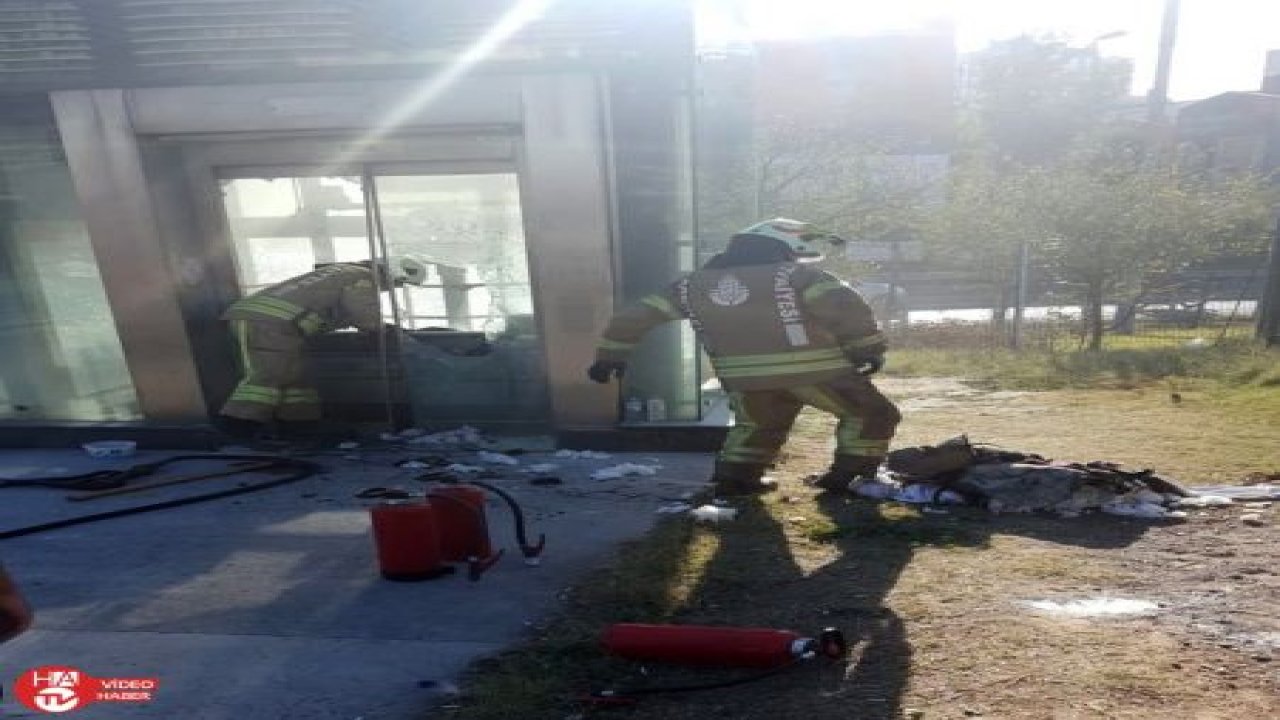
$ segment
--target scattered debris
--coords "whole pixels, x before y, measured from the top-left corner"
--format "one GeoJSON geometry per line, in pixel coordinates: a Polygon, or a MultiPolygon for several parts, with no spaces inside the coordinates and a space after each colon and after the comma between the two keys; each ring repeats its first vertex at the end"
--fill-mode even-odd
{"type": "Polygon", "coordinates": [[[1170,509],[1161,504],[1135,499],[1120,498],[1100,506],[1101,512],[1112,515],[1148,519],[1184,519],[1189,516],[1182,511],[1170,509]]]}
{"type": "Polygon", "coordinates": [[[399,488],[371,487],[355,493],[354,497],[360,499],[409,499],[415,496],[411,493],[399,488]]]}
{"type": "Polygon", "coordinates": [[[1235,502],[1232,498],[1221,495],[1206,494],[1185,498],[1180,498],[1175,504],[1176,507],[1183,508],[1199,508],[1229,506],[1235,502]]]}
{"type": "Polygon", "coordinates": [[[1195,493],[1150,470],[1128,470],[1113,461],[1057,462],[1036,454],[972,444],[963,436],[936,445],[906,448],[890,453],[885,466],[875,480],[860,483],[850,489],[863,497],[920,504],[976,504],[996,513],[1054,512],[1063,517],[1075,517],[1093,511],[1128,517],[1152,519],[1181,519],[1188,516],[1179,507],[1214,507],[1224,500],[1195,493]]]}
{"type": "Polygon", "coordinates": [[[458,463],[453,463],[444,469],[451,473],[466,475],[469,474],[482,474],[487,472],[486,468],[458,463]]]}
{"type": "Polygon", "coordinates": [[[693,509],[693,506],[687,503],[680,502],[666,505],[660,507],[654,512],[657,514],[681,514],[689,511],[693,509]]]}
{"type": "Polygon", "coordinates": [[[553,457],[568,459],[608,459],[612,457],[609,453],[588,450],[582,451],[568,450],[558,450],[553,457]]]}
{"type": "Polygon", "coordinates": [[[905,486],[883,470],[874,480],[861,481],[850,488],[855,494],[873,499],[888,500],[912,504],[963,504],[967,501],[962,495],[937,485],[922,483],[913,483],[905,486]]]}
{"type": "Polygon", "coordinates": [[[1197,488],[1197,494],[1208,494],[1226,496],[1238,502],[1280,500],[1280,484],[1256,484],[1240,486],[1228,485],[1202,486],[1197,488]]]}
{"type": "Polygon", "coordinates": [[[661,466],[632,463],[625,463],[595,471],[590,475],[593,480],[602,481],[637,476],[651,476],[656,475],[661,466]]]}
{"type": "Polygon", "coordinates": [[[125,457],[134,455],[138,445],[135,441],[123,440],[104,440],[82,444],[82,448],[92,457],[97,458],[125,457]]]}
{"type": "Polygon", "coordinates": [[[552,463],[539,463],[528,466],[523,472],[534,474],[544,474],[553,472],[559,469],[559,465],[552,463]]]}
{"type": "Polygon", "coordinates": [[[399,435],[402,441],[415,445],[440,446],[467,448],[484,447],[489,443],[480,431],[473,427],[464,426],[453,430],[431,434],[427,434],[422,430],[413,428],[402,431],[399,435]]]}
{"type": "Polygon", "coordinates": [[[519,465],[519,461],[515,458],[505,454],[486,451],[480,451],[477,455],[478,460],[485,463],[512,466],[519,465]]]}
{"type": "Polygon", "coordinates": [[[1243,515],[1242,515],[1240,519],[1243,524],[1255,527],[1261,527],[1267,525],[1266,520],[1261,513],[1248,513],[1243,515]]]}
{"type": "Polygon", "coordinates": [[[704,505],[689,511],[691,516],[698,522],[716,524],[736,519],[738,512],[736,508],[719,507],[712,505],[704,505]]]}
{"type": "Polygon", "coordinates": [[[1149,601],[1119,598],[1098,597],[1094,598],[1073,600],[1060,602],[1048,600],[1026,601],[1021,603],[1029,607],[1049,613],[1076,617],[1090,617],[1141,614],[1153,612],[1160,608],[1157,604],[1149,601]]]}
{"type": "Polygon", "coordinates": [[[1263,485],[1280,485],[1280,472],[1273,473],[1255,472],[1246,476],[1241,484],[1248,486],[1263,485]]]}
{"type": "Polygon", "coordinates": [[[450,483],[457,482],[461,479],[460,475],[451,471],[446,468],[436,468],[430,470],[415,477],[414,479],[421,482],[439,482],[450,483]]]}
{"type": "Polygon", "coordinates": [[[403,459],[395,463],[396,467],[407,469],[418,469],[440,467],[444,467],[449,465],[453,462],[444,456],[438,455],[426,455],[403,459]]]}

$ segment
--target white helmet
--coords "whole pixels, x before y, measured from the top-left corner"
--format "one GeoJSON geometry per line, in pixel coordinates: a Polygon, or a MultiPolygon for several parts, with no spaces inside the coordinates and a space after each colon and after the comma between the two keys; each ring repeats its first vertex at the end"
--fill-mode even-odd
{"type": "Polygon", "coordinates": [[[785,218],[777,218],[757,223],[737,233],[733,236],[753,236],[764,237],[779,241],[787,245],[799,259],[819,260],[823,257],[822,243],[833,245],[842,245],[847,241],[833,233],[820,229],[809,223],[785,218]]]}
{"type": "Polygon", "coordinates": [[[420,286],[426,281],[427,273],[427,263],[417,256],[409,255],[390,257],[391,278],[394,285],[406,284],[420,286]]]}

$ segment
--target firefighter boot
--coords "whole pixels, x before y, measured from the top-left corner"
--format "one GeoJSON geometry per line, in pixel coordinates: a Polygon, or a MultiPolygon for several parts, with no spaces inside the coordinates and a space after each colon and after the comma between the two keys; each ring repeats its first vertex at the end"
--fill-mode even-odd
{"type": "Polygon", "coordinates": [[[876,456],[837,455],[826,473],[812,476],[806,479],[806,484],[827,491],[843,491],[848,490],[853,482],[860,479],[870,479],[875,477],[883,458],[876,456]]]}
{"type": "Polygon", "coordinates": [[[776,489],[776,483],[763,481],[763,477],[767,466],[760,464],[717,461],[712,479],[712,489],[716,497],[726,497],[752,495],[770,492],[776,489]]]}

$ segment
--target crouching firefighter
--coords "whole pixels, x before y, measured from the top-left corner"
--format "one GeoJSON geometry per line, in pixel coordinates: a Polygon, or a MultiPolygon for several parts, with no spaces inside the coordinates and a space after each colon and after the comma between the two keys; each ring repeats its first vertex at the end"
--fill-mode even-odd
{"type": "Polygon", "coordinates": [[[233,304],[222,316],[228,321],[239,346],[243,377],[221,410],[217,423],[224,432],[240,438],[253,438],[269,428],[288,434],[303,434],[318,424],[322,413],[318,391],[309,383],[304,362],[304,344],[307,337],[347,327],[366,332],[384,332],[379,293],[405,284],[422,285],[426,275],[426,264],[416,258],[404,257],[387,260],[329,264],[264,289],[233,304]]]}
{"type": "Polygon", "coordinates": [[[652,295],[617,313],[605,331],[588,377],[600,384],[623,375],[629,354],[649,330],[667,321],[689,318],[730,400],[736,419],[718,456],[713,477],[714,490],[721,495],[749,494],[772,489],[761,478],[776,458],[800,410],[810,405],[838,417],[836,454],[828,471],[812,481],[824,490],[845,490],[855,479],[872,477],[885,455],[901,415],[896,407],[867,379],[884,365],[885,342],[871,309],[859,293],[833,275],[804,263],[822,258],[821,243],[842,244],[843,240],[799,220],[775,219],[756,224],[733,236],[725,252],[712,258],[703,268],[675,282],[666,292],[652,295]]]}

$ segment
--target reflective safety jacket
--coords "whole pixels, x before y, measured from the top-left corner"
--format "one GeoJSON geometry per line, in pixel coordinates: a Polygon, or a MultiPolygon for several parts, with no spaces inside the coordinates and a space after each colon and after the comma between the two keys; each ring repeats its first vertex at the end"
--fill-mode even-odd
{"type": "Polygon", "coordinates": [[[670,320],[690,319],[724,387],[730,391],[783,388],[819,383],[849,374],[861,359],[883,354],[886,345],[872,311],[860,294],[835,276],[810,266],[791,262],[699,270],[674,283],[666,292],[650,295],[616,314],[603,334],[596,359],[623,361],[649,330],[670,320]]]}
{"type": "Polygon", "coordinates": [[[378,331],[382,325],[380,302],[374,284],[372,270],[356,264],[336,263],[268,287],[236,302],[225,312],[223,318],[262,321],[276,321],[293,324],[306,336],[350,326],[365,331],[378,331]]]}

